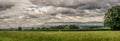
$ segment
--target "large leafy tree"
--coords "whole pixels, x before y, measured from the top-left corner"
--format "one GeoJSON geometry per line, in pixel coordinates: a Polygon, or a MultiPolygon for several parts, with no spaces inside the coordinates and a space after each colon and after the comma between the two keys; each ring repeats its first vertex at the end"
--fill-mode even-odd
{"type": "Polygon", "coordinates": [[[110,9],[108,11],[105,15],[104,17],[105,21],[104,19],[104,24],[106,27],[110,27],[115,30],[120,30],[120,6],[117,6],[113,7],[110,9]]]}

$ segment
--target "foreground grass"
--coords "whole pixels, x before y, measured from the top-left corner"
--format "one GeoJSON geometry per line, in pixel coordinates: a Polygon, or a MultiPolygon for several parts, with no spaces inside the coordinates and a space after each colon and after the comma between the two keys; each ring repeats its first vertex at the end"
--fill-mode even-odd
{"type": "Polygon", "coordinates": [[[120,31],[84,31],[74,32],[76,31],[72,32],[46,32],[32,31],[0,31],[0,41],[120,41],[120,31]]]}

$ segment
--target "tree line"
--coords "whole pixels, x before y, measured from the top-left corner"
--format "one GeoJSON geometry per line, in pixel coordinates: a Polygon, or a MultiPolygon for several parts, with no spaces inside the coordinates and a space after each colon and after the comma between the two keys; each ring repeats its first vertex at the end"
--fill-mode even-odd
{"type": "Polygon", "coordinates": [[[0,29],[3,30],[16,30],[20,31],[25,30],[58,30],[62,29],[66,30],[71,29],[79,29],[79,27],[75,25],[60,25],[58,26],[45,27],[43,26],[41,27],[42,26],[36,27],[28,27],[30,29],[24,29],[27,28],[27,27],[20,27],[22,26],[17,27],[17,29],[12,28],[10,29],[0,29]]]}

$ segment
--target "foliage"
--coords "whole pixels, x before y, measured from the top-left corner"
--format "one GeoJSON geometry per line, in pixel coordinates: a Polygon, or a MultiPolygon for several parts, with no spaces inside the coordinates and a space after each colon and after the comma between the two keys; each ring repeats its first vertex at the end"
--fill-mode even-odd
{"type": "Polygon", "coordinates": [[[120,6],[114,6],[116,7],[111,7],[113,8],[109,9],[107,13],[106,12],[104,19],[105,17],[104,23],[106,27],[110,27],[115,30],[120,30],[120,6]]]}
{"type": "Polygon", "coordinates": [[[59,25],[61,26],[56,26],[49,28],[52,29],[79,29],[79,27],[75,25],[59,25]]]}
{"type": "Polygon", "coordinates": [[[21,31],[22,31],[22,27],[18,27],[18,30],[21,31]]]}
{"type": "Polygon", "coordinates": [[[86,26],[81,28],[75,25],[58,25],[58,26],[51,26],[51,27],[48,27],[46,26],[46,27],[45,26],[39,26],[39,27],[21,27],[20,25],[19,27],[16,28],[10,28],[10,29],[0,29],[1,31],[85,31],[86,30],[86,31],[89,31],[88,29],[90,29],[90,32],[91,30],[95,31],[95,30],[98,30],[99,29],[101,31],[101,28],[103,29],[102,27],[99,27],[99,26],[88,26],[89,27],[86,26]],[[94,28],[95,30],[93,30],[94,28]],[[87,30],[86,30],[87,29],[87,30]]]}
{"type": "Polygon", "coordinates": [[[69,28],[72,29],[79,29],[79,27],[75,25],[70,25],[69,28]]]}
{"type": "Polygon", "coordinates": [[[66,29],[70,29],[70,27],[71,26],[67,25],[63,28],[66,29]]]}

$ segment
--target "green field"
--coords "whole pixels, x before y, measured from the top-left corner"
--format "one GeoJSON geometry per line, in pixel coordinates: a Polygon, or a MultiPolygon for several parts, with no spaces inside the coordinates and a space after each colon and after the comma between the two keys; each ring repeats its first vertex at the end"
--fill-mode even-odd
{"type": "Polygon", "coordinates": [[[0,31],[0,41],[120,41],[120,31],[70,31],[72,32],[67,31],[65,32],[66,31],[62,32],[54,32],[50,31],[52,32],[49,32],[45,31],[47,32],[39,31],[0,31]]]}

